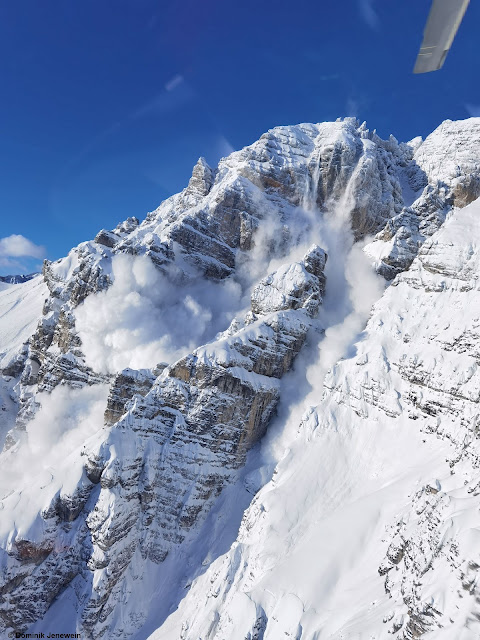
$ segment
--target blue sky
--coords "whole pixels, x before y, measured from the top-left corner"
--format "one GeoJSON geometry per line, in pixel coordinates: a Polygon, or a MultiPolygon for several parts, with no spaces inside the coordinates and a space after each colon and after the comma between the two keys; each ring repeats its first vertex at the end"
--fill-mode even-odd
{"type": "Polygon", "coordinates": [[[101,227],[111,228],[131,214],[141,219],[167,196],[185,187],[196,159],[202,154],[213,165],[224,155],[256,140],[263,132],[275,125],[325,121],[352,114],[384,136],[392,133],[401,141],[430,133],[442,120],[463,118],[480,113],[479,3],[472,2],[442,71],[417,77],[411,74],[431,0],[279,0],[272,2],[265,0],[81,0],[24,0],[0,4],[0,77],[3,91],[0,106],[0,273],[35,269],[42,254],[53,260],[66,254],[71,247],[94,236],[101,227]],[[25,236],[36,248],[17,239],[8,242],[9,235],[25,236]],[[30,249],[34,256],[20,255],[30,249]]]}

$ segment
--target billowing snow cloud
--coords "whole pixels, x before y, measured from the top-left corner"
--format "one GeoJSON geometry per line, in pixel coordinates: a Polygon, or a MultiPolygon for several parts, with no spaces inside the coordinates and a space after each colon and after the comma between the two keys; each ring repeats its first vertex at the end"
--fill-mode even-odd
{"type": "Polygon", "coordinates": [[[296,367],[282,380],[282,392],[277,418],[269,428],[262,444],[263,458],[267,464],[280,460],[291,442],[306,411],[317,404],[323,393],[323,382],[328,371],[341,359],[352,355],[351,350],[368,319],[372,306],[382,295],[386,283],[374,270],[363,249],[370,239],[355,243],[350,225],[350,217],[354,202],[347,198],[322,217],[310,234],[310,240],[318,244],[327,251],[328,257],[325,272],[327,280],[326,294],[317,319],[318,327],[325,331],[323,337],[311,331],[309,346],[298,355],[296,367]]]}
{"type": "Polygon", "coordinates": [[[0,498],[2,502],[2,517],[0,521],[0,540],[4,546],[10,533],[10,526],[14,521],[17,534],[34,540],[37,533],[42,531],[43,523],[38,511],[49,505],[56,492],[71,495],[82,475],[84,461],[80,453],[85,441],[103,428],[103,415],[110,385],[85,386],[81,389],[72,389],[66,386],[58,386],[50,393],[39,394],[40,408],[23,433],[20,447],[3,456],[0,471],[0,498]],[[25,487],[16,496],[10,489],[16,486],[25,487]]]}
{"type": "Polygon", "coordinates": [[[182,285],[174,284],[156,269],[148,257],[117,255],[112,260],[114,283],[110,288],[98,294],[89,296],[76,311],[76,325],[88,364],[97,371],[114,373],[126,367],[139,368],[149,368],[162,361],[171,362],[213,338],[217,332],[226,328],[241,304],[242,291],[239,284],[229,280],[219,283],[212,283],[201,278],[182,285]]]}

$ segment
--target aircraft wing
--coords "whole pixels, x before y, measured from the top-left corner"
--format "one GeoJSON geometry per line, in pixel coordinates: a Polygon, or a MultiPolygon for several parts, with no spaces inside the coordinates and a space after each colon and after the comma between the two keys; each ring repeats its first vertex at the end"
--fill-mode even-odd
{"type": "Polygon", "coordinates": [[[424,31],[422,44],[414,68],[414,73],[423,73],[441,69],[466,10],[470,0],[433,0],[432,6],[427,21],[424,31]]]}

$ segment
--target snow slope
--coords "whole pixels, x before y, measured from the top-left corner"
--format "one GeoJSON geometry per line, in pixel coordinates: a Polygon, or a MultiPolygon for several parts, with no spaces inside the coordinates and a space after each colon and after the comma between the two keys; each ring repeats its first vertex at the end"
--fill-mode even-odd
{"type": "Polygon", "coordinates": [[[4,289],[0,291],[0,369],[5,368],[12,357],[34,332],[38,322],[42,315],[42,309],[44,302],[48,295],[48,290],[43,278],[39,275],[24,283],[12,285],[5,285],[4,289]]]}

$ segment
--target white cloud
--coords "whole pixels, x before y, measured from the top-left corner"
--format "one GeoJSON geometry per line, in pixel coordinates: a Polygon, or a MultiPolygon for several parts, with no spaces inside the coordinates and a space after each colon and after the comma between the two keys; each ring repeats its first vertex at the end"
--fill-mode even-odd
{"type": "Polygon", "coordinates": [[[130,117],[133,120],[153,115],[158,116],[164,115],[180,108],[194,100],[196,96],[192,88],[187,84],[182,76],[177,75],[168,82],[166,84],[162,92],[134,111],[130,117]]]}
{"type": "Polygon", "coordinates": [[[0,239],[0,258],[32,257],[40,259],[44,257],[46,252],[44,247],[35,244],[22,235],[18,234],[13,234],[11,235],[0,239]]]}
{"type": "Polygon", "coordinates": [[[361,15],[365,23],[373,30],[378,30],[380,24],[378,15],[373,6],[374,0],[358,0],[358,7],[361,15]]]}

